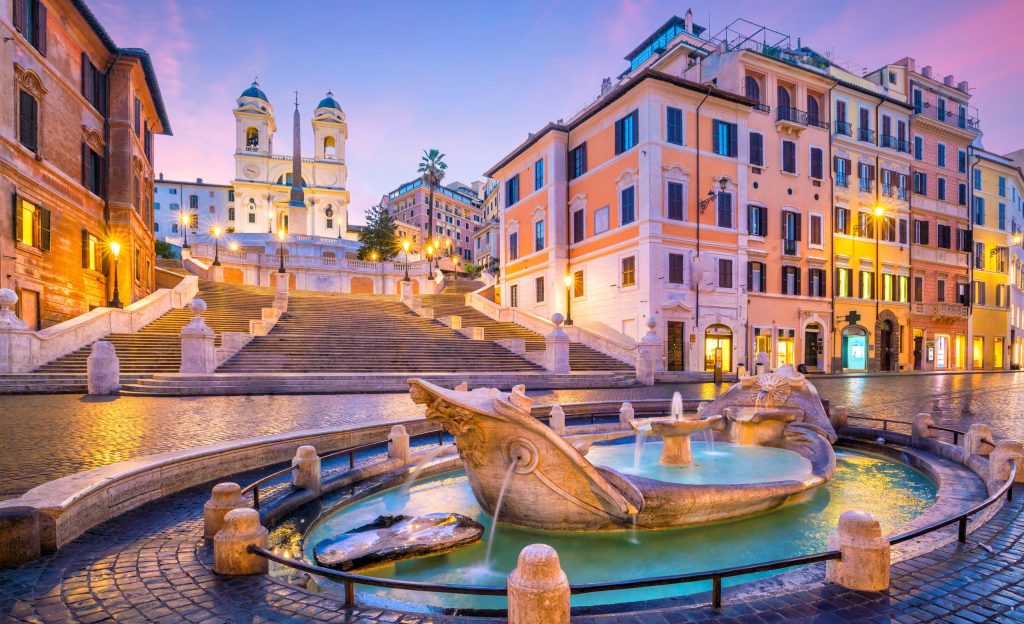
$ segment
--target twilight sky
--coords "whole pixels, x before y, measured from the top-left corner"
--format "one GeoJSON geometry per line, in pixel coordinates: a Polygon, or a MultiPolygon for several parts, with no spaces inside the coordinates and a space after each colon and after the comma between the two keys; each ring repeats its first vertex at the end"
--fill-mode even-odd
{"type": "Polygon", "coordinates": [[[985,147],[1000,154],[1024,147],[1024,2],[1017,0],[868,0],[839,4],[800,0],[518,0],[507,2],[470,0],[400,1],[227,0],[213,3],[199,0],[90,0],[89,5],[119,46],[146,48],[153,57],[175,136],[156,139],[156,168],[168,178],[228,183],[234,175],[234,101],[257,75],[278,116],[277,152],[290,153],[293,91],[299,90],[304,153],[312,154],[309,120],[314,106],[330,88],[346,112],[349,129],[346,158],[349,169],[350,221],[364,223],[363,212],[384,193],[413,178],[422,149],[435,146],[447,154],[450,180],[472,181],[545,122],[570,115],[597,95],[602,77],[618,75],[627,66],[622,57],[669,18],[692,7],[697,22],[716,32],[738,17],[787,33],[850,68],[872,69],[905,56],[970,83],[973,103],[979,110],[985,147]]]}

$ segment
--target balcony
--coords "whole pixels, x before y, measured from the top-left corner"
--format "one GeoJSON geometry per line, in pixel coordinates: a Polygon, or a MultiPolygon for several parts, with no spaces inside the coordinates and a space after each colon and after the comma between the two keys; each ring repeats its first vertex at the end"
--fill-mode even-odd
{"type": "Polygon", "coordinates": [[[798,256],[798,243],[796,240],[784,239],[783,242],[783,254],[789,256],[798,256]]]}
{"type": "Polygon", "coordinates": [[[847,188],[849,187],[849,176],[848,174],[836,172],[834,177],[836,186],[847,188]]]}
{"type": "Polygon", "coordinates": [[[259,146],[257,145],[247,144],[245,147],[245,151],[250,152],[258,152],[259,150],[259,146]]]}
{"type": "Polygon", "coordinates": [[[809,126],[822,128],[827,130],[829,127],[828,122],[820,120],[818,116],[808,114],[807,112],[788,107],[779,107],[777,110],[777,126],[786,127],[798,133],[803,128],[809,126]]]}
{"type": "Polygon", "coordinates": [[[881,146],[910,154],[910,146],[909,142],[891,135],[883,135],[881,138],[881,146]]]}
{"type": "Polygon", "coordinates": [[[860,141],[866,142],[874,144],[875,142],[875,135],[874,131],[869,128],[862,128],[858,128],[857,138],[860,141]]]}
{"type": "Polygon", "coordinates": [[[852,125],[848,122],[841,122],[837,121],[835,124],[835,134],[839,135],[852,136],[852,125]]]}
{"type": "Polygon", "coordinates": [[[771,109],[769,105],[759,102],[752,107],[753,109],[761,112],[770,113],[771,109]]]}
{"type": "Polygon", "coordinates": [[[881,188],[882,194],[887,197],[894,197],[897,191],[895,186],[891,184],[883,184],[881,188]]]}
{"type": "Polygon", "coordinates": [[[932,303],[913,303],[913,313],[917,315],[929,316],[936,320],[941,321],[953,322],[966,319],[968,316],[968,307],[957,303],[936,302],[932,303]]]}
{"type": "Polygon", "coordinates": [[[859,190],[862,192],[873,192],[873,182],[869,179],[862,176],[859,180],[859,190]]]}
{"type": "Polygon", "coordinates": [[[939,121],[948,125],[973,132],[977,132],[979,121],[976,117],[968,116],[966,112],[962,113],[942,110],[926,102],[921,108],[915,107],[915,114],[939,121]]]}

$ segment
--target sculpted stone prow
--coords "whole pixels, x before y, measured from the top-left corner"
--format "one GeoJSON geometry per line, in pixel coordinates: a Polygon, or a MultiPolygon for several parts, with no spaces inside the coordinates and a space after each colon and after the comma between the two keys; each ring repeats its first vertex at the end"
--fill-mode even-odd
{"type": "Polygon", "coordinates": [[[831,445],[835,443],[838,437],[828,417],[814,385],[790,365],[786,365],[769,374],[743,377],[710,404],[707,414],[722,414],[726,408],[735,407],[770,409],[777,408],[800,410],[804,413],[802,421],[815,426],[831,445]]]}
{"type": "Polygon", "coordinates": [[[587,460],[573,445],[541,423],[530,414],[531,402],[521,385],[509,393],[483,388],[465,392],[449,390],[420,379],[410,379],[410,394],[413,401],[426,406],[426,418],[440,423],[455,439],[474,493],[484,510],[493,516],[503,483],[507,488],[505,500],[517,502],[503,505],[499,521],[518,525],[553,529],[608,528],[631,525],[632,519],[645,505],[638,489],[624,480],[613,482],[587,460]]]}

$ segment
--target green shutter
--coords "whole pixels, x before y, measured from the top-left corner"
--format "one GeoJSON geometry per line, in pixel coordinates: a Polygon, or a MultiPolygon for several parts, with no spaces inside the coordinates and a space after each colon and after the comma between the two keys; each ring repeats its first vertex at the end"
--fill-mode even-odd
{"type": "Polygon", "coordinates": [[[15,242],[19,241],[23,231],[22,214],[19,197],[16,193],[12,193],[12,203],[13,217],[12,222],[14,226],[13,234],[15,242]]]}
{"type": "Polygon", "coordinates": [[[51,211],[41,207],[37,209],[39,216],[39,249],[43,251],[50,251],[51,227],[51,211]]]}
{"type": "Polygon", "coordinates": [[[88,268],[89,263],[88,252],[88,235],[87,231],[83,228],[81,232],[82,251],[81,255],[82,261],[82,268],[88,268]]]}

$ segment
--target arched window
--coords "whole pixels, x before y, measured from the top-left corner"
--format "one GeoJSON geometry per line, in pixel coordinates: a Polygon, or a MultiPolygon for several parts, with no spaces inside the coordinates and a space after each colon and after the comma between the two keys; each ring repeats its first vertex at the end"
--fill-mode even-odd
{"type": "Polygon", "coordinates": [[[760,102],[760,86],[757,80],[751,76],[746,76],[744,82],[744,95],[749,98],[760,102]]]}
{"type": "Polygon", "coordinates": [[[253,127],[249,127],[246,131],[246,148],[253,151],[258,148],[259,144],[259,132],[257,128],[253,127]]]}
{"type": "Polygon", "coordinates": [[[818,123],[819,113],[819,106],[817,98],[812,95],[807,95],[807,114],[809,123],[814,124],[818,123]]]}
{"type": "Polygon", "coordinates": [[[778,86],[777,91],[777,105],[779,112],[780,119],[789,119],[788,115],[790,111],[791,103],[789,91],[784,86],[778,86]]]}
{"type": "Polygon", "coordinates": [[[323,150],[325,158],[334,159],[336,158],[336,142],[334,136],[326,136],[323,141],[323,150]]]}

